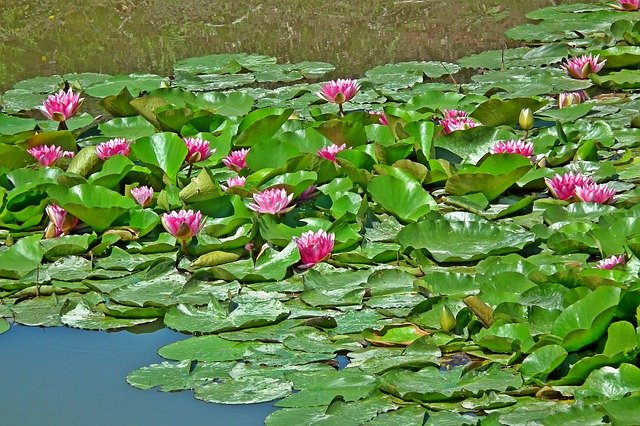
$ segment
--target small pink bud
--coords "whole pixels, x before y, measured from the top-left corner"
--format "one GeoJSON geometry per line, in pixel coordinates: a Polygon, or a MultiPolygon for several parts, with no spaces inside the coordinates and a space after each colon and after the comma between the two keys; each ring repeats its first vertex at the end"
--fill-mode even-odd
{"type": "Polygon", "coordinates": [[[78,224],[79,220],[75,217],[68,213],[61,207],[55,204],[50,204],[45,209],[48,216],[51,222],[55,228],[54,237],[56,237],[68,234],[78,224]]]}
{"type": "Polygon", "coordinates": [[[150,205],[153,199],[154,190],[150,187],[146,186],[139,186],[141,187],[131,188],[131,194],[138,204],[142,206],[142,207],[146,207],[150,205]]]}

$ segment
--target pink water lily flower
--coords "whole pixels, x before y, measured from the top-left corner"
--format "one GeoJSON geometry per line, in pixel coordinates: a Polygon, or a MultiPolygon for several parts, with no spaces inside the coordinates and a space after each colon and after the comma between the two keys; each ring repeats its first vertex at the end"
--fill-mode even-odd
{"type": "Polygon", "coordinates": [[[445,109],[442,111],[443,119],[444,120],[457,118],[468,117],[468,116],[467,112],[463,110],[449,109],[445,109]]]}
{"type": "Polygon", "coordinates": [[[532,142],[527,142],[520,140],[510,140],[506,141],[500,141],[495,144],[489,151],[493,154],[505,153],[518,154],[526,157],[530,157],[533,153],[534,146],[532,142]]]}
{"type": "Polygon", "coordinates": [[[153,197],[154,191],[152,187],[144,186],[134,188],[130,190],[131,194],[138,204],[143,207],[147,207],[151,204],[153,197]]]}
{"type": "Polygon", "coordinates": [[[122,138],[115,138],[105,142],[101,143],[96,146],[96,153],[99,158],[104,161],[113,156],[118,155],[128,156],[130,151],[130,144],[126,139],[122,138]]]}
{"type": "Polygon", "coordinates": [[[183,254],[187,255],[187,243],[191,238],[199,233],[204,226],[206,219],[202,215],[200,211],[186,210],[181,210],[162,214],[161,221],[165,229],[173,236],[180,241],[182,248],[183,254]]]}
{"type": "Polygon", "coordinates": [[[336,156],[338,153],[346,149],[346,144],[339,145],[339,146],[335,144],[331,144],[331,145],[323,147],[317,151],[317,156],[324,158],[333,162],[337,163],[336,156]]]}
{"type": "Polygon", "coordinates": [[[604,67],[606,60],[599,62],[599,55],[593,56],[589,54],[587,55],[583,55],[579,57],[574,57],[566,60],[566,61],[562,66],[568,73],[572,77],[578,79],[584,79],[588,78],[589,74],[599,72],[604,67]]]}
{"type": "Polygon", "coordinates": [[[285,189],[277,188],[271,188],[255,194],[253,196],[254,203],[249,203],[248,208],[259,213],[270,214],[281,214],[291,210],[292,207],[288,207],[293,198],[294,194],[288,194],[285,189]]]}
{"type": "Polygon", "coordinates": [[[557,175],[550,179],[544,178],[547,186],[554,197],[561,200],[567,200],[575,195],[576,187],[580,187],[586,185],[595,184],[592,178],[584,176],[579,173],[569,172],[563,175],[557,175]]]}
{"type": "Polygon", "coordinates": [[[246,181],[246,177],[240,176],[236,176],[226,180],[227,186],[227,188],[236,187],[241,187],[245,186],[246,181]]]}
{"type": "Polygon", "coordinates": [[[321,90],[316,94],[320,97],[330,102],[340,105],[352,99],[359,91],[359,85],[356,79],[338,79],[327,82],[322,85],[321,90]]]}
{"type": "Polygon", "coordinates": [[[389,125],[388,120],[385,113],[382,111],[369,111],[369,114],[378,116],[378,118],[379,124],[384,125],[389,125]]]}
{"type": "Polygon", "coordinates": [[[613,203],[615,194],[616,193],[615,189],[611,188],[604,184],[589,183],[580,186],[576,186],[575,191],[575,195],[580,201],[587,202],[592,202],[602,204],[608,204],[613,203]]]}
{"type": "Polygon", "coordinates": [[[324,260],[331,254],[334,246],[335,234],[331,233],[326,233],[323,229],[316,232],[310,231],[305,232],[298,238],[293,239],[298,247],[301,259],[301,263],[300,268],[307,269],[324,260]]]}
{"type": "Polygon", "coordinates": [[[209,141],[204,140],[199,138],[184,138],[183,140],[188,150],[188,153],[186,158],[186,162],[192,164],[201,161],[203,161],[210,157],[213,152],[215,152],[215,149],[211,150],[209,141]]]}
{"type": "Polygon", "coordinates": [[[610,257],[603,259],[599,261],[595,268],[602,269],[606,269],[610,270],[619,265],[624,265],[626,262],[626,256],[623,254],[618,256],[614,255],[610,257]]]}
{"type": "Polygon", "coordinates": [[[53,225],[53,232],[46,231],[51,236],[56,237],[68,234],[72,229],[76,227],[79,221],[77,218],[68,213],[61,207],[56,204],[50,204],[45,209],[50,221],[50,226],[53,225]]]}
{"type": "Polygon", "coordinates": [[[558,108],[563,108],[567,107],[571,105],[576,105],[581,103],[588,98],[584,91],[575,91],[573,92],[563,92],[559,94],[558,99],[558,108]]]}
{"type": "Polygon", "coordinates": [[[437,121],[437,123],[443,126],[443,130],[445,134],[448,134],[458,130],[464,130],[475,127],[480,124],[469,117],[466,111],[453,109],[446,109],[442,111],[443,118],[437,121]]]}
{"type": "Polygon", "coordinates": [[[57,94],[49,95],[40,108],[39,108],[47,118],[59,122],[63,122],[74,116],[82,105],[85,99],[80,98],[80,94],[74,94],[71,88],[66,92],[61,89],[57,94]]]}
{"type": "Polygon", "coordinates": [[[618,0],[618,4],[613,4],[610,6],[617,10],[630,11],[635,11],[640,9],[640,0],[618,0]]]}
{"type": "Polygon", "coordinates": [[[248,152],[249,154],[249,149],[244,148],[239,150],[233,151],[225,158],[222,161],[228,168],[237,172],[243,169],[246,165],[246,159],[248,152]]]}
{"type": "Polygon", "coordinates": [[[455,131],[462,130],[466,130],[481,125],[469,117],[455,117],[453,118],[446,118],[440,121],[440,123],[443,127],[443,131],[445,134],[449,134],[455,131]]]}
{"type": "Polygon", "coordinates": [[[70,151],[64,151],[61,147],[54,145],[41,145],[35,146],[26,151],[31,155],[43,166],[51,166],[55,164],[59,159],[64,157],[73,158],[75,154],[70,151]]]}

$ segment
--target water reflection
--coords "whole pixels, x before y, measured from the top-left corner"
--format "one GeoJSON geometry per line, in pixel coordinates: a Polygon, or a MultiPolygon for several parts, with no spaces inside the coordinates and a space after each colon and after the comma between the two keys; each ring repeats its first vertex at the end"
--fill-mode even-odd
{"type": "Polygon", "coordinates": [[[175,60],[187,57],[215,53],[252,52],[276,56],[281,62],[310,60],[327,61],[337,66],[336,75],[359,76],[367,69],[386,63],[409,60],[439,60],[452,61],[462,56],[483,50],[499,48],[508,43],[503,34],[505,29],[522,23],[526,12],[564,1],[534,0],[470,0],[462,1],[420,0],[309,0],[302,1],[262,0],[231,1],[213,0],[82,0],[4,0],[0,12],[0,89],[5,89],[19,80],[33,76],[88,71],[110,73],[145,71],[168,75],[175,60]]]}

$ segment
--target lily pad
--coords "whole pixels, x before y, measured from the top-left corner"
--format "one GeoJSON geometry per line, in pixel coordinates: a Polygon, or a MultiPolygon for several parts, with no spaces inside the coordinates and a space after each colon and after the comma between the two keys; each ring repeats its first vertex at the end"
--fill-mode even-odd
{"type": "Polygon", "coordinates": [[[408,225],[398,234],[398,242],[404,247],[424,248],[439,262],[458,262],[480,260],[495,254],[503,254],[516,252],[535,240],[534,235],[516,226],[500,225],[475,221],[449,221],[443,218],[427,220],[408,225]]]}

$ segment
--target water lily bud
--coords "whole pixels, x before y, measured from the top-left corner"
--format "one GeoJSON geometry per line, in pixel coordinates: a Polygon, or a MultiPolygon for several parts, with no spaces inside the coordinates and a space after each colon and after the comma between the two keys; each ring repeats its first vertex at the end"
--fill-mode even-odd
{"type": "Polygon", "coordinates": [[[120,237],[120,241],[124,241],[125,242],[137,240],[139,236],[137,232],[131,230],[125,229],[110,229],[106,231],[105,231],[104,235],[116,235],[120,237]]]}
{"type": "Polygon", "coordinates": [[[440,313],[439,320],[440,325],[442,330],[446,332],[450,331],[456,326],[456,321],[455,317],[447,305],[443,305],[440,313]]]}
{"type": "Polygon", "coordinates": [[[529,108],[525,108],[521,110],[519,117],[519,123],[520,127],[524,130],[529,130],[533,128],[534,122],[534,118],[532,112],[529,108]]]}

